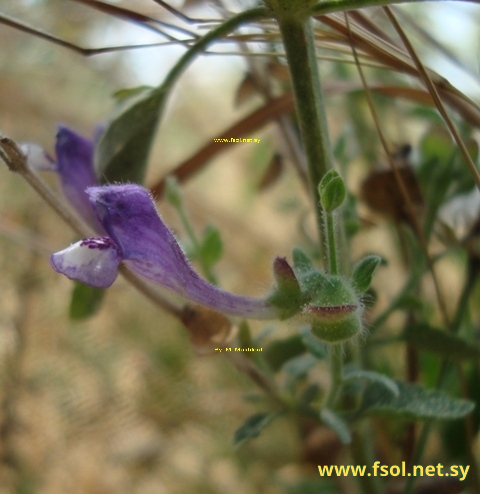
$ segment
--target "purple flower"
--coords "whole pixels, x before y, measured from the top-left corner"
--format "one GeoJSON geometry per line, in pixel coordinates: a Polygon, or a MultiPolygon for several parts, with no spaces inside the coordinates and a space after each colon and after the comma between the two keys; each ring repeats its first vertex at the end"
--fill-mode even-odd
{"type": "Polygon", "coordinates": [[[89,226],[99,233],[104,233],[95,215],[85,190],[89,187],[98,185],[98,181],[94,170],[94,142],[78,134],[64,126],[59,126],[56,138],[56,149],[57,165],[56,170],[59,175],[63,192],[75,211],[80,215],[89,226]]]}
{"type": "Polygon", "coordinates": [[[87,187],[95,186],[99,183],[94,170],[94,152],[95,142],[78,134],[67,127],[60,125],[57,132],[55,149],[56,153],[56,160],[52,159],[39,145],[28,143],[23,145],[22,149],[26,155],[30,167],[39,170],[54,171],[58,173],[64,195],[73,208],[92,229],[98,233],[105,234],[103,228],[97,219],[85,191],[87,187]]]}
{"type": "MultiPolygon", "coordinates": [[[[140,186],[132,184],[88,187],[86,192],[97,218],[108,236],[83,240],[51,256],[51,262],[54,269],[72,279],[78,280],[93,286],[106,288],[111,285],[116,278],[119,264],[123,261],[129,269],[187,299],[220,312],[249,318],[266,319],[279,317],[278,311],[268,300],[244,297],[226,292],[211,284],[199,276],[189,263],[174,236],[157,213],[154,203],[148,191],[140,186]]],[[[80,148],[86,150],[88,145],[80,143],[80,148]]]]}
{"type": "Polygon", "coordinates": [[[74,209],[95,232],[104,234],[105,232],[96,217],[85,190],[98,184],[98,180],[95,174],[95,170],[93,164],[93,157],[95,149],[94,141],[86,138],[63,126],[58,126],[57,139],[55,146],[55,150],[57,157],[57,166],[56,170],[60,178],[63,192],[68,201],[74,209]]]}

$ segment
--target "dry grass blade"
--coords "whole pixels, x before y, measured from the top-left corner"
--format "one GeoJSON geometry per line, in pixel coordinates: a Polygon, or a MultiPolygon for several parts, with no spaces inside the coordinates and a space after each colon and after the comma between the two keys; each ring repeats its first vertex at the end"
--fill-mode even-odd
{"type": "MultiPolygon", "coordinates": [[[[371,115],[381,143],[386,155],[401,194],[405,202],[411,223],[419,240],[433,280],[437,296],[439,307],[446,327],[449,327],[449,319],[444,298],[441,292],[432,261],[428,251],[428,246],[425,237],[416,217],[416,211],[408,190],[395,162],[391,154],[378,117],[371,95],[370,89],[367,83],[361,64],[357,62],[358,71],[360,76],[371,115]]],[[[348,30],[349,26],[349,22],[347,14],[345,14],[345,24],[348,30]]],[[[352,42],[352,50],[354,56],[358,61],[354,44],[352,42]]]]}
{"type": "Polygon", "coordinates": [[[161,0],[152,0],[156,3],[172,14],[185,22],[193,24],[204,23],[208,23],[212,21],[209,19],[205,19],[193,18],[189,17],[180,11],[176,9],[167,3],[161,0]]]}
{"type": "MultiPolygon", "coordinates": [[[[480,191],[480,176],[464,143],[453,122],[447,112],[433,82],[418,56],[410,41],[390,8],[384,6],[385,13],[400,37],[410,55],[414,61],[420,75],[428,89],[434,101],[437,108],[453,136],[463,155],[480,191]]],[[[473,448],[474,440],[475,436],[474,432],[475,428],[470,414],[464,420],[468,443],[467,453],[471,464],[471,473],[472,479],[470,483],[473,492],[480,493],[479,474],[476,465],[476,460],[473,448]]],[[[460,365],[456,362],[456,370],[463,398],[469,399],[467,390],[466,377],[464,371],[460,365]]],[[[441,308],[445,322],[449,322],[442,301],[441,308]]],[[[435,279],[435,286],[439,303],[441,302],[440,294],[438,290],[438,285],[435,279]]],[[[430,258],[427,258],[433,277],[434,273],[433,268],[430,258]]],[[[413,481],[409,478],[406,489],[413,485],[413,481]]],[[[446,328],[451,328],[450,324],[446,324],[446,328]]]]}
{"type": "Polygon", "coordinates": [[[18,30],[53,43],[71,50],[85,56],[92,55],[91,50],[81,47],[67,41],[61,39],[39,29],[33,27],[27,24],[4,14],[0,14],[0,23],[14,28],[18,30]]]}
{"type": "Polygon", "coordinates": [[[395,41],[377,24],[370,19],[364,12],[360,11],[353,11],[349,14],[350,16],[350,26],[352,20],[359,26],[363,27],[366,31],[372,33],[378,38],[393,46],[397,46],[396,45],[395,41]]]}
{"type": "Polygon", "coordinates": [[[472,159],[468,150],[451,118],[448,114],[437,89],[428,72],[420,60],[408,38],[398,22],[390,8],[384,6],[384,11],[402,40],[407,50],[415,64],[419,73],[430,93],[438,110],[445,122],[461,152],[480,192],[480,175],[472,159]]]}
{"type": "MultiPolygon", "coordinates": [[[[276,79],[284,82],[290,83],[290,73],[288,67],[275,63],[268,62],[264,67],[256,60],[246,57],[245,60],[247,64],[251,86],[256,94],[260,94],[267,103],[274,98],[274,83],[276,79]]],[[[279,115],[275,120],[291,162],[303,186],[308,190],[309,182],[305,157],[298,133],[295,131],[293,122],[285,115],[279,115]]],[[[239,47],[247,54],[251,52],[249,45],[245,43],[240,43],[239,47]]],[[[279,153],[279,158],[278,163],[282,162],[279,153]]]]}
{"type": "MultiPolygon", "coordinates": [[[[242,137],[247,136],[253,132],[260,129],[270,122],[294,110],[293,95],[289,92],[280,97],[270,101],[237,122],[221,133],[218,138],[242,137]]],[[[213,142],[213,138],[207,141],[204,146],[188,158],[176,166],[168,175],[173,175],[180,182],[185,182],[198,173],[207,165],[209,161],[222,152],[227,151],[230,145],[227,143],[213,142]]],[[[434,107],[434,102],[429,92],[421,89],[387,85],[376,85],[369,87],[369,91],[388,96],[400,97],[415,102],[434,107]]],[[[337,83],[323,87],[326,94],[337,92],[353,92],[363,90],[363,86],[355,84],[341,84],[337,83]]],[[[166,177],[162,177],[153,184],[150,189],[157,200],[162,198],[164,190],[166,177]]]]}
{"type": "Polygon", "coordinates": [[[157,24],[170,29],[194,38],[198,38],[198,35],[191,31],[148,16],[128,9],[110,4],[107,4],[98,0],[69,0],[78,3],[83,4],[112,16],[118,17],[127,21],[136,23],[141,26],[154,31],[172,41],[181,41],[176,38],[150,24],[157,24]]]}
{"type": "Polygon", "coordinates": [[[0,23],[14,28],[18,30],[34,36],[75,52],[83,56],[87,57],[110,52],[124,51],[134,49],[140,49],[149,48],[174,44],[184,44],[194,40],[169,41],[154,43],[135,45],[127,45],[96,48],[86,48],[62,39],[44,31],[36,28],[16,19],[14,19],[4,14],[0,14],[0,23]]]}
{"type": "MultiPolygon", "coordinates": [[[[350,35],[342,15],[318,16],[318,20],[332,29],[342,34],[346,42],[354,44],[358,55],[367,55],[380,62],[387,68],[419,78],[418,69],[412,61],[407,52],[387,42],[375,32],[369,32],[366,28],[367,24],[360,26],[356,23],[350,22],[350,35]]],[[[429,69],[425,69],[437,91],[445,102],[457,111],[466,121],[480,128],[480,107],[442,77],[429,69]]]]}
{"type": "Polygon", "coordinates": [[[396,9],[394,14],[401,19],[403,23],[407,23],[410,29],[414,31],[430,45],[444,55],[448,60],[478,81],[479,77],[478,73],[473,70],[466,64],[461,61],[455,54],[455,53],[433,36],[423,28],[404,10],[396,9]]]}

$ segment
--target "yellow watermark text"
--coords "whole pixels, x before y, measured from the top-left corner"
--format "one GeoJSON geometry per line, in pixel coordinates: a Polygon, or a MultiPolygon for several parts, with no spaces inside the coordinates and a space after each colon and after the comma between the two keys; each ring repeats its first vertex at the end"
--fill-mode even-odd
{"type": "Polygon", "coordinates": [[[250,347],[218,347],[214,349],[216,350],[214,351],[223,352],[221,351],[228,352],[262,352],[264,348],[250,347]]]}
{"type": "Polygon", "coordinates": [[[452,465],[449,467],[445,467],[441,464],[425,466],[419,465],[413,465],[407,472],[407,467],[405,461],[400,465],[383,465],[377,460],[369,471],[366,466],[340,465],[318,466],[320,477],[348,476],[378,476],[383,477],[390,476],[395,477],[399,476],[406,477],[421,477],[425,476],[452,477],[459,478],[460,481],[464,481],[468,473],[470,465],[452,465]]]}
{"type": "Polygon", "coordinates": [[[261,143],[260,139],[256,138],[235,138],[231,137],[233,138],[215,138],[213,139],[214,143],[261,143]]]}

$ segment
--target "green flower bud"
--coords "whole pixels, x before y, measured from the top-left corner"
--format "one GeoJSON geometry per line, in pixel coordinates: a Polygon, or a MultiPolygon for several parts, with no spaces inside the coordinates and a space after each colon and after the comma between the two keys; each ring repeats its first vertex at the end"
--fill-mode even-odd
{"type": "Polygon", "coordinates": [[[349,282],[339,277],[331,277],[326,287],[318,292],[313,300],[303,307],[303,313],[311,325],[312,333],[321,340],[327,343],[340,343],[357,336],[362,332],[362,317],[363,307],[355,291],[349,282]]]}
{"type": "Polygon", "coordinates": [[[346,195],[346,188],[343,180],[335,170],[329,170],[324,176],[318,187],[321,205],[324,210],[329,213],[339,208],[344,202],[346,195]]]}
{"type": "Polygon", "coordinates": [[[285,258],[276,257],[273,266],[274,276],[277,282],[277,286],[274,292],[269,298],[270,303],[279,309],[280,317],[282,320],[291,317],[300,311],[305,299],[301,291],[300,286],[293,270],[288,263],[285,258]]]}

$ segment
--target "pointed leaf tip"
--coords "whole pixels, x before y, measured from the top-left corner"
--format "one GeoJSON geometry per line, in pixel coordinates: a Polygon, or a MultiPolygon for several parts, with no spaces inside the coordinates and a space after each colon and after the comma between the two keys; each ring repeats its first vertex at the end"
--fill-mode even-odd
{"type": "Polygon", "coordinates": [[[278,308],[281,319],[286,319],[300,312],[302,306],[305,301],[301,291],[300,286],[293,270],[285,258],[278,257],[274,260],[273,267],[274,276],[277,283],[276,289],[269,298],[271,304],[278,308]]]}
{"type": "Polygon", "coordinates": [[[313,271],[314,271],[314,267],[309,257],[299,248],[295,247],[292,252],[293,264],[294,270],[298,278],[299,278],[313,271]]]}
{"type": "Polygon", "coordinates": [[[381,262],[381,257],[376,255],[369,255],[360,260],[356,265],[353,272],[352,277],[352,284],[354,288],[358,293],[362,293],[366,291],[369,287],[371,283],[374,271],[381,262]]]}

